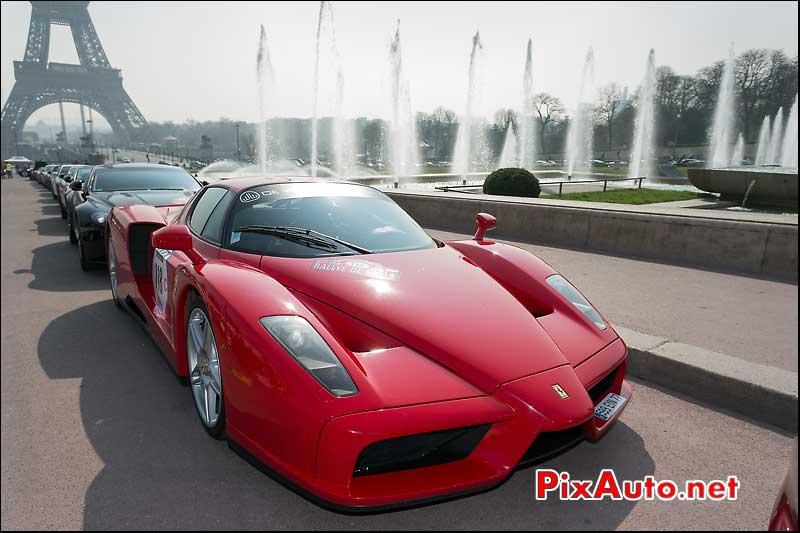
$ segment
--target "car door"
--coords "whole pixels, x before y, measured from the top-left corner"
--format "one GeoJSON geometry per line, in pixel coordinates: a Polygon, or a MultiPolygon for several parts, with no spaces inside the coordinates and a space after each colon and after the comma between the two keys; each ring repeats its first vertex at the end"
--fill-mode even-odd
{"type": "MultiPolygon", "coordinates": [[[[214,259],[218,258],[222,234],[222,229],[233,194],[225,187],[207,187],[197,200],[192,203],[186,222],[193,239],[193,246],[205,259],[214,259]]],[[[175,308],[172,298],[174,294],[175,272],[185,260],[176,256],[172,250],[154,249],[152,265],[154,300],[153,316],[166,337],[171,339],[174,348],[176,340],[173,335],[175,323],[183,320],[183,310],[175,308]]]]}

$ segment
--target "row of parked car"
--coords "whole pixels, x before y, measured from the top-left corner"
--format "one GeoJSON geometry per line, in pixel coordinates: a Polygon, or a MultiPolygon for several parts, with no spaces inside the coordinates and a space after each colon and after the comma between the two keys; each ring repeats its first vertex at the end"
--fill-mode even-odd
{"type": "Polygon", "coordinates": [[[147,164],[88,165],[84,164],[49,164],[29,173],[29,179],[34,180],[47,189],[58,202],[62,218],[66,220],[70,243],[78,245],[81,268],[85,271],[106,263],[105,239],[105,228],[107,215],[116,204],[182,205],[202,186],[193,176],[183,169],[170,166],[147,164]]]}

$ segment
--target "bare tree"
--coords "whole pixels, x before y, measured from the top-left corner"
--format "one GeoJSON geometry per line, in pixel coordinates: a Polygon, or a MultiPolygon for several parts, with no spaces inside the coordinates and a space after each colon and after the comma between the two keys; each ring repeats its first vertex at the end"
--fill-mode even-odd
{"type": "Polygon", "coordinates": [[[438,157],[443,159],[449,157],[452,152],[456,137],[456,132],[458,121],[457,114],[453,111],[440,106],[433,110],[432,114],[436,132],[434,140],[434,151],[438,157]]]}
{"type": "MultiPolygon", "coordinates": [[[[769,55],[769,62],[768,71],[765,75],[763,97],[755,103],[754,110],[755,128],[764,115],[774,115],[780,107],[787,109],[792,103],[798,91],[798,70],[797,57],[790,59],[780,50],[773,50],[769,55]]],[[[751,131],[755,135],[757,131],[751,131]]]]}
{"type": "Polygon", "coordinates": [[[656,70],[656,88],[655,101],[657,116],[657,123],[659,128],[657,140],[658,143],[677,143],[681,120],[686,114],[695,101],[694,82],[691,77],[677,75],[670,67],[662,66],[656,70]]]}
{"type": "Polygon", "coordinates": [[[433,116],[435,121],[448,125],[456,124],[457,120],[457,114],[453,111],[440,106],[433,110],[433,116]]]}
{"type": "Polygon", "coordinates": [[[607,128],[608,134],[608,147],[610,150],[613,146],[613,130],[614,118],[619,107],[619,104],[623,97],[623,92],[617,83],[610,83],[599,89],[598,98],[596,102],[595,113],[596,120],[601,123],[604,123],[607,128]]]}
{"type": "Polygon", "coordinates": [[[697,100],[698,107],[712,114],[716,103],[718,93],[724,67],[724,61],[718,61],[708,67],[702,68],[695,77],[695,93],[697,100]]]}
{"type": "Polygon", "coordinates": [[[682,125],[688,114],[695,108],[697,100],[695,86],[695,80],[690,76],[680,76],[678,85],[676,91],[674,122],[673,140],[676,145],[680,142],[680,134],[682,125]]]}
{"type": "Polygon", "coordinates": [[[541,141],[543,150],[548,151],[545,141],[545,131],[548,125],[562,120],[565,114],[565,109],[560,99],[547,93],[542,92],[534,95],[533,108],[537,115],[539,120],[539,138],[541,141]]]}
{"type": "Polygon", "coordinates": [[[517,113],[512,109],[506,108],[504,109],[500,109],[495,112],[494,118],[495,126],[500,130],[505,132],[510,125],[516,133],[518,127],[517,124],[517,113]]]}
{"type": "Polygon", "coordinates": [[[752,49],[744,52],[736,59],[736,88],[738,104],[740,111],[740,116],[743,122],[744,138],[751,141],[753,137],[751,130],[755,119],[755,111],[757,107],[763,100],[769,89],[769,77],[772,71],[769,51],[764,49],[752,49]]]}

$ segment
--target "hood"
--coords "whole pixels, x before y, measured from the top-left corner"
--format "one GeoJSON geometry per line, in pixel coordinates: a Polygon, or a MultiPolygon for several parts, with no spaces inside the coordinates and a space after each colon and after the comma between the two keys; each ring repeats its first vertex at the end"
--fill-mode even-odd
{"type": "Polygon", "coordinates": [[[131,191],[95,192],[94,195],[109,203],[113,206],[121,205],[140,204],[146,204],[156,206],[183,205],[194,195],[195,191],[185,190],[133,190],[131,191]]]}
{"type": "Polygon", "coordinates": [[[162,216],[167,224],[171,224],[175,217],[180,214],[183,209],[183,204],[179,205],[173,205],[161,206],[156,208],[162,216]]]}
{"type": "Polygon", "coordinates": [[[261,268],[287,287],[349,314],[431,358],[487,393],[506,382],[566,364],[567,360],[530,311],[491,277],[455,249],[446,247],[407,252],[312,259],[261,258],[261,268]]]}

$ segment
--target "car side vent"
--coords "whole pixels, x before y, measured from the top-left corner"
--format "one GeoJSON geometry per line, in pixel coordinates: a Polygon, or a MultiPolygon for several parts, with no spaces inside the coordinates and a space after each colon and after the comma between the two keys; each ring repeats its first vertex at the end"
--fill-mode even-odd
{"type": "Polygon", "coordinates": [[[149,253],[150,249],[150,234],[164,225],[154,224],[135,224],[130,226],[128,240],[132,272],[137,276],[143,276],[149,273],[151,254],[149,253]]]}
{"type": "Polygon", "coordinates": [[[477,426],[466,427],[407,436],[375,442],[363,449],[358,459],[352,477],[363,476],[425,467],[457,461],[469,456],[488,431],[492,424],[486,424],[477,426]]]}

